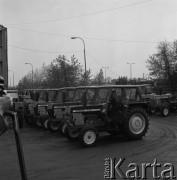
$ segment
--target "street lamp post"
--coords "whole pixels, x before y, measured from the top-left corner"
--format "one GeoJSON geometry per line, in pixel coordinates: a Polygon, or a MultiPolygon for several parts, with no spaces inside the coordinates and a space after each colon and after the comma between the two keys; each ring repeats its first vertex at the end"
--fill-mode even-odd
{"type": "Polygon", "coordinates": [[[32,69],[32,89],[33,87],[33,65],[30,63],[24,63],[27,64],[31,65],[32,69]]]}
{"type": "Polygon", "coordinates": [[[101,67],[105,69],[105,84],[106,82],[106,69],[110,68],[108,67],[101,67]]]}
{"type": "MultiPolygon", "coordinates": [[[[14,71],[12,70],[8,70],[8,71],[13,73],[13,88],[14,86],[14,71]]],[[[11,79],[10,81],[10,87],[11,85],[11,79]]]]}
{"type": "Polygon", "coordinates": [[[11,87],[11,76],[10,78],[10,89],[11,87]]]}
{"type": "Polygon", "coordinates": [[[78,39],[82,40],[84,47],[84,55],[85,69],[85,76],[86,74],[86,55],[85,48],[85,44],[84,40],[80,37],[71,37],[71,39],[78,39]]]}
{"type": "Polygon", "coordinates": [[[130,79],[132,79],[132,65],[136,63],[130,62],[131,63],[128,62],[126,63],[130,65],[130,79]]]}

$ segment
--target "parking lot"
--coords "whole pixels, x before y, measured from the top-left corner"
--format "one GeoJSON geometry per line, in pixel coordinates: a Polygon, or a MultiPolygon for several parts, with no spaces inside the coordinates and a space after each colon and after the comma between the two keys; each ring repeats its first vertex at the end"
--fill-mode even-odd
{"type": "MultiPolygon", "coordinates": [[[[105,166],[104,165],[104,158],[126,158],[121,168],[123,172],[125,172],[130,162],[133,162],[141,165],[143,163],[153,163],[155,158],[162,166],[158,173],[162,170],[165,163],[171,163],[174,167],[174,172],[176,176],[177,160],[176,152],[177,150],[177,114],[172,114],[164,119],[159,114],[151,116],[150,127],[148,133],[141,141],[128,141],[122,136],[113,137],[106,133],[100,134],[100,137],[95,147],[89,148],[84,148],[77,142],[70,142],[58,133],[52,133],[42,129],[38,129],[25,124],[24,128],[20,131],[24,153],[28,178],[28,179],[35,180],[82,179],[98,180],[104,179],[105,166]]],[[[13,131],[9,131],[0,137],[0,180],[20,180],[20,172],[17,155],[13,131]]],[[[151,169],[147,173],[148,179],[153,179],[151,169]]],[[[117,173],[116,179],[121,179],[117,173]]]]}

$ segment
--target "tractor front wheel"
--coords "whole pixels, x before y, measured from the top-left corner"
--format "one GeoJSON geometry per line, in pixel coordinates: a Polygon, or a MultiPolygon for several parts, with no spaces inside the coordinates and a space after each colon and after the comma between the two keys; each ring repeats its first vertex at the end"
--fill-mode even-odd
{"type": "Polygon", "coordinates": [[[79,134],[79,130],[78,129],[67,126],[65,128],[65,134],[64,134],[69,141],[73,141],[78,139],[79,134]]]}
{"type": "Polygon", "coordinates": [[[161,115],[164,117],[168,116],[169,114],[169,108],[167,107],[163,107],[161,111],[161,115]]]}
{"type": "Polygon", "coordinates": [[[48,125],[49,119],[46,119],[43,123],[44,130],[45,128],[47,130],[48,129],[48,125]]]}
{"type": "Polygon", "coordinates": [[[57,121],[49,121],[47,125],[48,125],[48,129],[53,133],[58,131],[59,129],[59,122],[57,121]]]}
{"type": "Polygon", "coordinates": [[[40,128],[42,127],[41,120],[42,119],[38,118],[36,120],[36,126],[40,128]]]}
{"type": "Polygon", "coordinates": [[[95,128],[86,127],[82,129],[81,130],[79,135],[79,139],[82,145],[86,147],[90,147],[95,145],[97,141],[98,135],[98,134],[95,128]]]}

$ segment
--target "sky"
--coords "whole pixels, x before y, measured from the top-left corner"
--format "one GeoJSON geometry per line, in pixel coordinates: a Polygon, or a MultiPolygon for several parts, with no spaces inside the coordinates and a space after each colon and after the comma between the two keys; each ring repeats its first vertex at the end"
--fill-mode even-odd
{"type": "MultiPolygon", "coordinates": [[[[130,77],[130,64],[126,63],[132,63],[132,77],[141,78],[144,76],[148,77],[149,72],[147,68],[146,60],[153,54],[157,52],[157,46],[160,41],[168,41],[172,42],[177,39],[177,0],[0,0],[0,24],[8,28],[8,58],[9,70],[9,78],[12,79],[13,72],[16,86],[20,79],[33,69],[24,63],[31,63],[34,69],[41,68],[43,64],[48,65],[59,55],[64,55],[69,59],[73,54],[84,67],[84,43],[79,39],[71,39],[71,37],[79,37],[83,39],[85,43],[86,59],[87,70],[90,69],[93,76],[103,67],[110,67],[106,69],[106,77],[117,78],[120,76],[125,76],[130,77]]],[[[103,68],[103,72],[105,73],[105,68],[103,68]]]]}

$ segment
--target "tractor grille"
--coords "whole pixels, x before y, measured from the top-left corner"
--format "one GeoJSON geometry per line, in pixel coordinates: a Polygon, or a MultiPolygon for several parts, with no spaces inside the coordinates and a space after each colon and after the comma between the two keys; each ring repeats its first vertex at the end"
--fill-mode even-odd
{"type": "Polygon", "coordinates": [[[39,115],[43,116],[47,115],[47,111],[45,106],[38,106],[38,109],[39,115]]]}
{"type": "Polygon", "coordinates": [[[30,114],[35,114],[33,106],[32,107],[30,104],[29,109],[30,114]]]}
{"type": "Polygon", "coordinates": [[[71,115],[69,114],[64,114],[64,119],[65,123],[69,123],[71,118],[71,115]]]}
{"type": "Polygon", "coordinates": [[[54,109],[54,111],[56,118],[63,118],[63,116],[62,109],[54,109]]]}
{"type": "Polygon", "coordinates": [[[68,105],[65,109],[65,114],[70,114],[71,107],[69,106],[68,105]]]}

